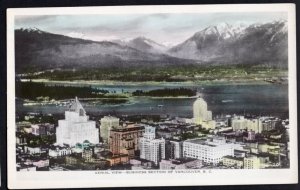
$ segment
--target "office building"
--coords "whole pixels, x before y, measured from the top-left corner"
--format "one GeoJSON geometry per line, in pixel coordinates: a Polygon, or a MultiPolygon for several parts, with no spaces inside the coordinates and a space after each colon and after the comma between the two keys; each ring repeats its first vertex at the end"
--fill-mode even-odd
{"type": "Polygon", "coordinates": [[[203,165],[202,161],[201,160],[193,159],[181,159],[177,160],[161,160],[161,162],[159,164],[161,170],[165,170],[178,169],[176,170],[183,169],[200,169],[203,165]]]}
{"type": "Polygon", "coordinates": [[[32,131],[31,131],[33,135],[38,136],[42,136],[49,135],[55,132],[54,131],[55,128],[53,124],[45,123],[42,124],[39,124],[31,125],[32,131]]]}
{"type": "Polygon", "coordinates": [[[128,127],[116,129],[111,129],[110,131],[109,142],[109,146],[110,150],[114,155],[123,154],[128,154],[129,158],[133,158],[135,155],[135,150],[136,152],[139,148],[139,138],[143,136],[144,128],[140,126],[135,126],[137,127],[128,127]]]}
{"type": "Polygon", "coordinates": [[[247,156],[249,157],[245,157],[244,160],[244,169],[260,169],[260,159],[256,156],[247,156]]]}
{"type": "Polygon", "coordinates": [[[161,160],[164,159],[165,159],[165,141],[163,138],[159,139],[155,139],[155,127],[149,126],[145,126],[145,132],[139,141],[140,151],[140,158],[148,160],[154,162],[155,165],[158,165],[161,160]]]}
{"type": "Polygon", "coordinates": [[[273,117],[262,117],[260,118],[262,131],[270,131],[275,129],[277,124],[281,121],[277,118],[273,117]]]}
{"type": "Polygon", "coordinates": [[[56,132],[56,138],[57,142],[56,143],[60,145],[66,144],[71,146],[75,146],[78,143],[82,143],[87,140],[88,141],[93,144],[95,144],[99,143],[99,131],[96,127],[96,125],[95,121],[93,121],[89,120],[89,116],[86,115],[86,112],[83,107],[79,101],[77,97],[76,98],[72,103],[68,111],[65,112],[65,119],[63,120],[59,120],[58,122],[58,126],[56,132]]]}
{"type": "Polygon", "coordinates": [[[100,121],[100,135],[102,139],[102,142],[108,143],[109,135],[110,130],[113,129],[119,128],[120,123],[119,122],[119,118],[114,117],[110,116],[107,116],[103,117],[100,121]]]}
{"type": "Polygon", "coordinates": [[[181,141],[177,141],[173,140],[171,141],[170,142],[170,158],[173,159],[179,159],[183,158],[183,142],[181,141]]]}
{"type": "Polygon", "coordinates": [[[244,158],[242,157],[226,156],[224,156],[222,160],[223,161],[223,165],[229,167],[233,167],[239,169],[243,168],[244,162],[244,158]]]}
{"type": "Polygon", "coordinates": [[[203,125],[201,126],[207,129],[214,129],[216,125],[216,123],[212,118],[212,112],[208,110],[206,101],[202,98],[199,97],[194,103],[193,106],[193,117],[194,123],[198,125],[203,125]]]}
{"type": "Polygon", "coordinates": [[[245,116],[234,116],[231,120],[231,125],[233,129],[233,131],[246,130],[250,131],[254,131],[256,133],[261,133],[262,131],[262,123],[260,119],[254,118],[248,118],[250,119],[243,117],[245,116]]]}
{"type": "Polygon", "coordinates": [[[225,138],[221,137],[215,137],[211,139],[193,139],[187,140],[183,142],[183,156],[189,158],[193,158],[197,159],[202,160],[207,163],[217,164],[221,161],[223,156],[233,156],[234,154],[234,144],[230,143],[226,143],[226,142],[225,138]]]}
{"type": "Polygon", "coordinates": [[[83,158],[85,162],[91,162],[93,157],[93,149],[91,148],[84,148],[82,154],[82,158],[83,158]]]}
{"type": "Polygon", "coordinates": [[[49,157],[54,157],[54,158],[66,156],[71,154],[72,152],[71,148],[69,147],[64,146],[66,147],[55,146],[57,147],[53,147],[49,149],[49,154],[48,152],[49,157]]]}

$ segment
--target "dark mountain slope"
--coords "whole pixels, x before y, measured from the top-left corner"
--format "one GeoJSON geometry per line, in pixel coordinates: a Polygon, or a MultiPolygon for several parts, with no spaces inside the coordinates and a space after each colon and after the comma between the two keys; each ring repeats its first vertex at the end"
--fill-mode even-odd
{"type": "Polygon", "coordinates": [[[15,31],[16,72],[18,73],[58,68],[62,69],[99,68],[115,67],[118,68],[123,67],[156,65],[161,66],[173,65],[192,62],[162,54],[155,54],[138,50],[127,46],[123,46],[116,43],[104,41],[105,42],[97,42],[88,40],[78,39],[56,34],[49,33],[35,29],[20,29],[15,31]]]}

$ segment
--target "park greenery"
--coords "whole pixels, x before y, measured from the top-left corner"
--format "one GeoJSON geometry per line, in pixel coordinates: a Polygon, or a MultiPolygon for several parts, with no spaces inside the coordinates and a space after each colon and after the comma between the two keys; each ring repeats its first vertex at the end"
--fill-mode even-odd
{"type": "MultiPolygon", "coordinates": [[[[23,99],[31,100],[36,101],[42,101],[44,100],[49,101],[53,99],[56,100],[70,99],[76,97],[87,98],[95,98],[100,99],[103,104],[112,104],[127,103],[130,94],[118,93],[112,93],[106,90],[83,86],[74,86],[52,85],[47,85],[43,83],[31,82],[24,82],[16,81],[16,97],[23,99]]],[[[139,96],[162,97],[175,97],[184,96],[190,97],[196,95],[196,91],[191,89],[185,88],[165,88],[163,89],[158,89],[147,91],[137,90],[132,93],[132,96],[139,96]]]]}
{"type": "Polygon", "coordinates": [[[167,88],[163,88],[165,89],[158,89],[147,91],[137,90],[132,93],[133,96],[143,96],[160,97],[171,97],[186,96],[191,97],[196,95],[196,92],[197,91],[186,88],[177,88],[173,89],[167,88]]]}
{"type": "MultiPolygon", "coordinates": [[[[101,89],[97,89],[90,87],[92,86],[84,87],[74,86],[52,85],[47,85],[43,83],[27,82],[23,82],[17,81],[16,84],[16,97],[23,99],[35,100],[44,99],[40,97],[47,97],[50,99],[60,100],[64,99],[68,99],[76,97],[76,96],[84,98],[97,98],[110,99],[111,101],[119,99],[124,99],[127,97],[123,95],[113,94],[109,94],[109,91],[101,89]]],[[[105,100],[108,101],[109,103],[109,100],[105,100]]]]}

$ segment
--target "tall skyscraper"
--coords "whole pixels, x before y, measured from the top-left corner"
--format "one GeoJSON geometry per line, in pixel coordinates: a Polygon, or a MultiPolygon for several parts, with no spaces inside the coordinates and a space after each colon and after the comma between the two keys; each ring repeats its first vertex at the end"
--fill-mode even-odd
{"type": "Polygon", "coordinates": [[[149,126],[145,126],[145,132],[142,138],[140,138],[140,144],[139,142],[140,148],[140,158],[152,161],[157,165],[163,159],[165,159],[165,141],[162,137],[162,139],[155,139],[155,127],[149,126]]]}
{"type": "Polygon", "coordinates": [[[109,135],[110,130],[113,129],[119,128],[119,118],[114,117],[110,116],[107,116],[103,117],[100,121],[101,125],[100,126],[100,135],[101,137],[103,142],[108,143],[109,135]]]}
{"type": "Polygon", "coordinates": [[[212,112],[208,110],[207,104],[205,100],[204,99],[199,97],[194,103],[193,106],[193,115],[194,123],[200,125],[201,125],[205,128],[215,128],[215,123],[213,119],[212,121],[212,112]]]}
{"type": "Polygon", "coordinates": [[[74,101],[72,103],[68,111],[65,111],[65,119],[63,120],[59,120],[58,122],[58,126],[56,130],[56,143],[61,145],[66,144],[71,145],[69,146],[74,146],[78,143],[82,143],[87,140],[91,143],[95,144],[99,143],[99,131],[96,127],[96,122],[94,121],[89,120],[89,116],[86,115],[86,112],[83,107],[79,101],[77,97],[76,97],[74,101]]]}

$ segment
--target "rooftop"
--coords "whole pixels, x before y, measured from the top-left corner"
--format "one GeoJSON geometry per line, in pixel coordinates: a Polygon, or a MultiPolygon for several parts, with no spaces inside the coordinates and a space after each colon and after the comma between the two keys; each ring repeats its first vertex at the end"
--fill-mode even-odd
{"type": "Polygon", "coordinates": [[[221,137],[216,137],[212,138],[204,139],[201,138],[189,139],[184,142],[187,142],[197,144],[208,146],[215,147],[219,145],[227,144],[226,143],[226,141],[221,137]]]}
{"type": "Polygon", "coordinates": [[[74,98],[76,99],[72,101],[72,103],[69,108],[69,111],[76,112],[80,114],[80,116],[84,116],[86,115],[86,111],[84,109],[82,105],[79,101],[77,97],[74,98]]]}
{"type": "Polygon", "coordinates": [[[198,138],[194,139],[189,139],[184,142],[188,142],[196,144],[208,146],[215,147],[217,146],[214,144],[212,144],[206,141],[208,140],[205,139],[201,139],[198,138]]]}
{"type": "Polygon", "coordinates": [[[194,139],[189,139],[184,142],[189,142],[197,144],[202,144],[206,142],[206,139],[203,139],[198,138],[194,139]]]}
{"type": "Polygon", "coordinates": [[[126,132],[139,130],[143,130],[144,128],[139,126],[137,127],[133,127],[125,128],[111,129],[111,131],[118,132],[126,132]]]}
{"type": "Polygon", "coordinates": [[[233,160],[243,161],[243,158],[241,157],[228,156],[224,156],[224,158],[235,159],[233,160]]]}
{"type": "Polygon", "coordinates": [[[104,119],[109,119],[112,120],[110,119],[119,120],[119,118],[113,116],[107,115],[109,116],[103,116],[105,117],[101,118],[101,120],[104,119]]]}

